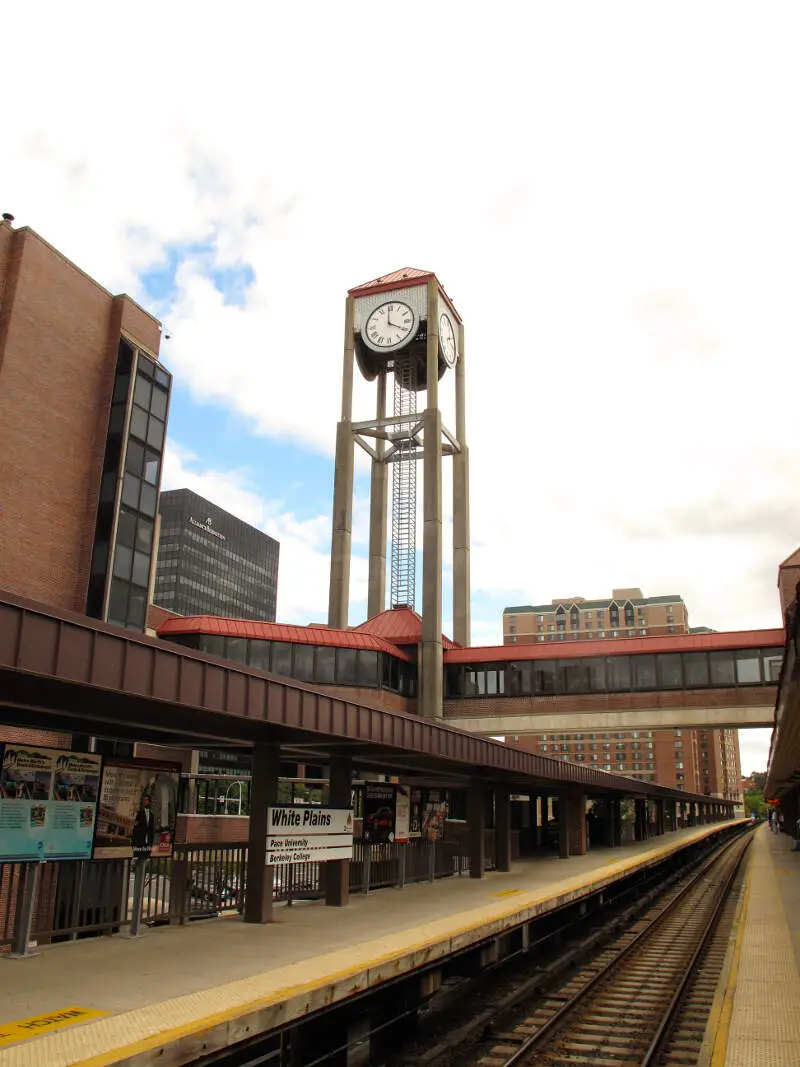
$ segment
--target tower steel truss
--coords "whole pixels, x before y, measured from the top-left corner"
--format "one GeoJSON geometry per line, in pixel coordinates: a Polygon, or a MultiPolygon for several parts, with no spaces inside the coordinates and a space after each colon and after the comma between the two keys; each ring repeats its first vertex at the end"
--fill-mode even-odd
{"type": "Polygon", "coordinates": [[[390,602],[392,607],[407,605],[413,609],[415,605],[416,526],[417,482],[416,478],[417,444],[413,435],[417,420],[417,362],[411,358],[396,361],[394,371],[393,415],[397,421],[391,429],[396,451],[392,468],[391,527],[391,565],[390,602]]]}

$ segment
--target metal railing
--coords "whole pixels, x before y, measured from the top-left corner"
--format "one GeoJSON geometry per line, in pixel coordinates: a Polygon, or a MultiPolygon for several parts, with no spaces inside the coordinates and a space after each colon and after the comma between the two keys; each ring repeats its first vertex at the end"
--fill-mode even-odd
{"type": "MultiPolygon", "coordinates": [[[[31,914],[30,939],[40,944],[115,933],[133,924],[135,909],[135,866],[130,860],[58,861],[39,865],[32,880],[32,865],[21,863],[0,863],[0,951],[25,951],[20,923],[28,907],[31,914]],[[32,893],[29,900],[24,899],[26,885],[32,893]]],[[[176,845],[172,859],[149,859],[140,878],[141,907],[140,922],[146,925],[181,923],[244,910],[247,870],[247,846],[241,844],[221,845],[176,845]]],[[[415,839],[403,844],[369,845],[356,838],[349,868],[350,891],[361,892],[460,875],[470,871],[465,836],[457,833],[438,843],[415,839]]],[[[325,863],[306,863],[275,867],[273,873],[273,899],[282,902],[320,899],[325,897],[325,863]]],[[[487,870],[494,867],[493,831],[486,831],[487,870]]]]}

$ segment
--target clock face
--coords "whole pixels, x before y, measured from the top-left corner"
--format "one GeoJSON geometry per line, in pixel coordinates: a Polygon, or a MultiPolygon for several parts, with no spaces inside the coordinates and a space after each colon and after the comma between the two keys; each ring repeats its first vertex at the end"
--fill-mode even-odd
{"type": "Polygon", "coordinates": [[[454,367],[457,356],[456,340],[453,325],[450,318],[447,314],[443,313],[440,317],[439,324],[439,338],[444,357],[446,362],[449,367],[454,367]]]}
{"type": "Polygon", "coordinates": [[[387,351],[395,349],[410,339],[416,331],[416,317],[412,309],[408,304],[395,300],[383,304],[372,311],[362,329],[362,337],[369,347],[376,351],[387,351]]]}

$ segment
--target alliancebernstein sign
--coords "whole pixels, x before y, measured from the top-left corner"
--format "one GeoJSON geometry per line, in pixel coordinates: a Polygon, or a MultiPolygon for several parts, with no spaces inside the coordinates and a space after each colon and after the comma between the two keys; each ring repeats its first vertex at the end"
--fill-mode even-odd
{"type": "Polygon", "coordinates": [[[189,517],[189,523],[197,527],[204,532],[209,534],[223,541],[226,540],[225,535],[212,528],[212,521],[211,517],[206,518],[205,522],[201,522],[192,517],[189,517]]]}
{"type": "Polygon", "coordinates": [[[267,846],[266,864],[272,866],[303,862],[325,861],[337,859],[352,859],[353,841],[353,809],[320,808],[309,806],[290,806],[268,807],[267,846]]]}

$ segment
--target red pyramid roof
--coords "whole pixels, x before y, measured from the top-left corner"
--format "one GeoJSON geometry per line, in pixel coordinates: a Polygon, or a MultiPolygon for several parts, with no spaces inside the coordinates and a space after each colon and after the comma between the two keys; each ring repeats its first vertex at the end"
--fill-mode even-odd
{"type": "Polygon", "coordinates": [[[430,279],[436,280],[439,290],[459,322],[463,321],[460,316],[452,301],[437,278],[434,272],[410,267],[404,267],[373,279],[348,290],[348,296],[360,296],[373,293],[418,285],[423,281],[430,279]]]}
{"type": "MultiPolygon", "coordinates": [[[[415,611],[407,607],[398,607],[381,612],[354,628],[354,632],[371,634],[393,644],[400,645],[420,644],[422,637],[422,617],[415,611]]],[[[450,649],[461,647],[446,636],[442,635],[443,648],[450,649]]]]}

